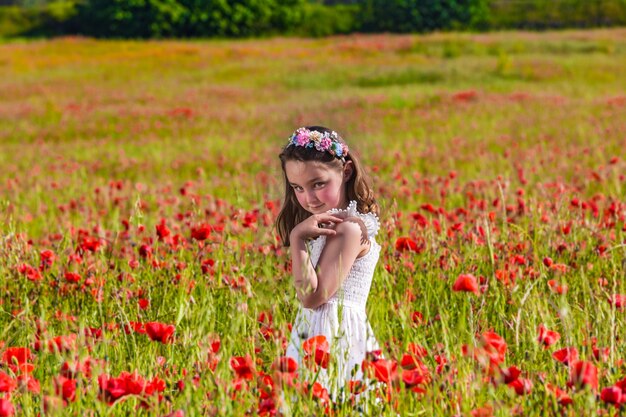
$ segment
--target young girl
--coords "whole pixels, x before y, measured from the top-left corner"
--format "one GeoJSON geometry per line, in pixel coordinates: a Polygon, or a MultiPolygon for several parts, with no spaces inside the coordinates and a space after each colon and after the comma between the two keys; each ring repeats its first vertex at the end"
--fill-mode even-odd
{"type": "Polygon", "coordinates": [[[311,126],[297,129],[279,156],[285,179],[285,200],[277,219],[278,232],[285,246],[290,246],[294,283],[301,306],[294,323],[286,355],[298,361],[300,374],[306,373],[307,365],[303,363],[303,342],[315,336],[324,336],[330,345],[330,364],[318,374],[308,375],[329,390],[330,395],[336,399],[348,381],[360,381],[363,377],[361,364],[367,353],[380,349],[366,317],[365,307],[381,247],[374,239],[379,227],[378,207],[368,180],[359,161],[336,132],[321,126],[311,126]]]}

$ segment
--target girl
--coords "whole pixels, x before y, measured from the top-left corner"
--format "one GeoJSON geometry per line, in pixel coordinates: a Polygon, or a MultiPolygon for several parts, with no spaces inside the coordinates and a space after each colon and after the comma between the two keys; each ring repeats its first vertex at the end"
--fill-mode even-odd
{"type": "Polygon", "coordinates": [[[318,375],[312,374],[309,382],[316,378],[336,400],[347,381],[363,379],[361,364],[367,353],[380,349],[366,317],[365,308],[375,267],[378,260],[381,248],[374,238],[379,228],[378,207],[369,182],[359,161],[336,132],[322,126],[311,126],[297,129],[279,156],[285,180],[285,200],[277,219],[277,229],[282,240],[290,249],[295,287],[301,306],[295,320],[286,356],[296,359],[301,374],[306,372],[308,366],[303,363],[303,342],[315,336],[324,336],[330,347],[330,359],[326,369],[321,369],[318,375]]]}

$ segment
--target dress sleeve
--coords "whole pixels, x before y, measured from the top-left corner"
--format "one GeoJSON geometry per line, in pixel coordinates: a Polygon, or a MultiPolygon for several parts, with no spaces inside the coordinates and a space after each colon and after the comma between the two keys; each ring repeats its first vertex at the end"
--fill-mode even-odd
{"type": "Polygon", "coordinates": [[[380,225],[380,223],[377,215],[373,213],[362,213],[358,212],[357,207],[357,202],[354,200],[352,200],[346,209],[332,209],[327,212],[331,213],[335,213],[346,212],[352,216],[358,216],[364,223],[366,227],[368,235],[368,239],[374,237],[378,232],[380,225]]]}
{"type": "Polygon", "coordinates": [[[379,220],[376,214],[372,213],[358,213],[358,217],[363,221],[366,227],[368,233],[368,237],[371,238],[375,236],[378,232],[380,225],[379,220]]]}

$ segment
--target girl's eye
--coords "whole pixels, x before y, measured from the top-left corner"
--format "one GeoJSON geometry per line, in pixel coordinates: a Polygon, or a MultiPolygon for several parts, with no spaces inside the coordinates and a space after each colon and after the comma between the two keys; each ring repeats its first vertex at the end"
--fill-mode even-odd
{"type": "Polygon", "coordinates": [[[314,185],[319,186],[317,185],[321,186],[317,188],[321,188],[324,184],[323,182],[319,182],[314,185]]]}

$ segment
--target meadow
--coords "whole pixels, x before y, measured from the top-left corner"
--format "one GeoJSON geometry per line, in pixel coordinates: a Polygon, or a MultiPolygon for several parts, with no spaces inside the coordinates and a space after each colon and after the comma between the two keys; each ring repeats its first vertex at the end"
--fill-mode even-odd
{"type": "Polygon", "coordinates": [[[621,415],[626,399],[625,333],[626,281],[626,29],[584,31],[409,35],[356,35],[318,39],[277,38],[233,41],[101,41],[79,38],[0,43],[0,416],[123,416],[277,415],[284,400],[294,415],[356,415],[350,402],[333,402],[311,381],[300,381],[292,364],[282,358],[298,305],[289,270],[289,258],[273,227],[285,189],[277,155],[294,128],[318,123],[339,131],[368,168],[381,208],[381,228],[376,238],[382,249],[366,312],[383,352],[366,363],[380,400],[372,398],[368,414],[395,416],[621,415]]]}

